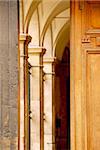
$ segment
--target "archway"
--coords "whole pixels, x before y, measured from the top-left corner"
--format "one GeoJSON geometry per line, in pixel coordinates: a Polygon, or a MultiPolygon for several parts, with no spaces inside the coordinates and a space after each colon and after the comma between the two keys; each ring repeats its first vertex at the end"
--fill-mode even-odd
{"type": "Polygon", "coordinates": [[[62,60],[57,62],[55,69],[55,118],[56,116],[55,121],[55,136],[56,146],[56,150],[69,150],[70,148],[70,52],[68,47],[65,47],[62,58],[62,60]]]}
{"type": "MultiPolygon", "coordinates": [[[[62,69],[60,68],[64,60],[66,59],[61,55],[66,55],[67,58],[67,56],[64,51],[65,47],[68,47],[69,38],[70,14],[70,2],[66,0],[66,1],[52,1],[45,2],[47,1],[42,1],[38,3],[33,0],[32,3],[29,8],[26,16],[24,29],[26,33],[30,34],[32,38],[31,42],[29,45],[28,50],[29,58],[28,60],[31,66],[31,76],[29,76],[33,79],[29,82],[28,88],[29,86],[28,96],[29,104],[28,106],[29,110],[27,110],[27,111],[29,115],[29,123],[28,121],[29,130],[27,131],[29,136],[28,135],[29,145],[30,149],[36,149],[53,150],[55,149],[55,133],[54,135],[55,125],[57,128],[57,119],[55,123],[54,104],[54,77],[55,73],[54,72],[55,60],[55,56],[61,62],[58,65],[59,69],[62,69]],[[33,7],[33,1],[37,5],[33,7]],[[45,55],[44,54],[43,49],[46,48],[45,55]]],[[[63,77],[60,76],[60,82],[61,82],[59,86],[62,87],[62,81],[65,83],[66,81],[66,85],[64,85],[65,91],[64,95],[65,94],[66,96],[67,84],[66,73],[67,73],[65,70],[65,82],[63,78],[63,77]]],[[[66,133],[65,140],[65,142],[68,146],[66,139],[68,139],[67,136],[67,130],[69,130],[67,126],[63,128],[66,133]]],[[[65,121],[63,120],[64,121],[66,125],[67,117],[66,108],[64,109],[65,117],[65,121]]],[[[60,88],[61,95],[62,97],[63,93],[62,88],[60,88]]],[[[58,145],[56,143],[56,146],[58,146],[60,141],[58,141],[58,145]]],[[[66,103],[66,99],[65,101],[61,101],[66,103]]],[[[59,150],[58,147],[55,150],[59,150]]],[[[59,123],[59,119],[58,117],[58,121],[59,123]]],[[[61,115],[63,115],[62,112],[61,115]]]]}

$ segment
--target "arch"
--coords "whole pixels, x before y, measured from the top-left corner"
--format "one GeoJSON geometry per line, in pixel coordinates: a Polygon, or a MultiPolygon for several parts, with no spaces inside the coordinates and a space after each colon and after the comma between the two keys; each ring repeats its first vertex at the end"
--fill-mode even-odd
{"type": "Polygon", "coordinates": [[[26,16],[24,26],[25,24],[25,30],[24,28],[25,33],[28,33],[28,27],[33,14],[35,10],[38,6],[39,4],[42,0],[38,0],[38,1],[33,0],[29,8],[26,16]]]}
{"type": "Polygon", "coordinates": [[[56,39],[55,40],[54,44],[53,45],[53,56],[57,56],[57,57],[60,61],[62,58],[62,57],[64,50],[65,46],[68,46],[69,42],[68,44],[69,40],[70,28],[70,20],[68,20],[63,26],[59,32],[56,39]]]}
{"type": "Polygon", "coordinates": [[[47,19],[42,31],[40,38],[41,45],[43,46],[44,38],[46,31],[51,22],[52,22],[53,18],[66,9],[67,9],[71,6],[70,5],[69,1],[60,1],[59,3],[53,10],[47,19]]]}

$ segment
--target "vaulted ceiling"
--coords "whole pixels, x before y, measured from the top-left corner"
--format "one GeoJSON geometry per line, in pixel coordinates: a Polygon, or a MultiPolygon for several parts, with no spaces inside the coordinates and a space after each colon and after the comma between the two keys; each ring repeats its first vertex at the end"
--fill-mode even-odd
{"type": "Polygon", "coordinates": [[[63,54],[63,51],[66,46],[69,46],[69,42],[70,26],[70,1],[68,0],[21,0],[20,3],[20,32],[30,34],[32,37],[32,41],[30,44],[30,46],[35,46],[33,47],[41,46],[45,47],[47,50],[46,55],[44,55],[48,57],[52,57],[56,56],[60,60],[63,54]]]}

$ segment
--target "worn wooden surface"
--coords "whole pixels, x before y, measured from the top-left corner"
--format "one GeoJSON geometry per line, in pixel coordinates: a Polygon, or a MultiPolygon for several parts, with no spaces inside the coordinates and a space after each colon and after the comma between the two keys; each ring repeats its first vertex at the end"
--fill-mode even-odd
{"type": "Polygon", "coordinates": [[[71,20],[72,18],[71,31],[71,150],[99,150],[100,148],[100,39],[100,6],[100,2],[92,1],[84,1],[81,3],[82,7],[80,7],[80,2],[78,1],[76,2],[72,2],[71,9],[72,9],[72,13],[71,20]]]}

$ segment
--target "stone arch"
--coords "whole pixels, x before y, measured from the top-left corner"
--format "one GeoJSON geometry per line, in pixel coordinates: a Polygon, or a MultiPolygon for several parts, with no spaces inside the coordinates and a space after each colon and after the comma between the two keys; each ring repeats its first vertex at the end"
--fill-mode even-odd
{"type": "Polygon", "coordinates": [[[58,5],[56,6],[48,17],[43,28],[40,38],[41,45],[43,46],[44,39],[46,31],[47,31],[48,27],[54,18],[56,16],[66,9],[68,9],[70,5],[69,1],[60,1],[58,5]]]}
{"type": "Polygon", "coordinates": [[[55,56],[59,59],[61,60],[63,55],[64,49],[67,45],[68,48],[69,44],[68,46],[69,42],[69,40],[70,36],[69,38],[70,34],[70,20],[68,20],[63,26],[59,32],[53,46],[53,56],[55,56]]]}
{"type": "Polygon", "coordinates": [[[28,10],[25,20],[24,24],[25,26],[25,30],[24,28],[26,34],[27,32],[28,34],[28,27],[33,14],[35,10],[39,4],[42,0],[37,1],[33,0],[28,10]]]}

